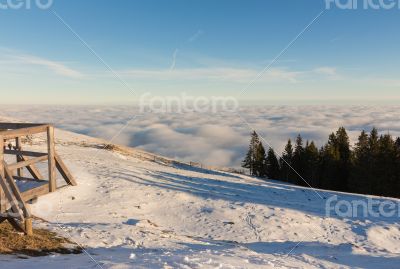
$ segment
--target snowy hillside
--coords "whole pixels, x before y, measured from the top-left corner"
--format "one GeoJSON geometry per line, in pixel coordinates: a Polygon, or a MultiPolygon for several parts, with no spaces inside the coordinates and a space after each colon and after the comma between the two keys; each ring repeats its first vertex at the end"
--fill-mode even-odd
{"type": "MultiPolygon", "coordinates": [[[[32,207],[33,213],[44,220],[35,222],[36,226],[52,229],[84,246],[87,252],[79,255],[57,255],[37,258],[21,259],[11,256],[0,256],[0,268],[190,268],[396,268],[400,266],[400,227],[398,216],[391,218],[345,218],[325,216],[325,203],[334,193],[307,189],[223,172],[203,170],[168,161],[134,149],[114,150],[100,149],[103,141],[63,131],[57,130],[57,150],[77,179],[79,186],[64,188],[57,192],[40,198],[32,207]]],[[[365,196],[338,194],[342,200],[365,199],[365,196]]],[[[30,147],[37,148],[45,146],[38,137],[30,147]]]]}

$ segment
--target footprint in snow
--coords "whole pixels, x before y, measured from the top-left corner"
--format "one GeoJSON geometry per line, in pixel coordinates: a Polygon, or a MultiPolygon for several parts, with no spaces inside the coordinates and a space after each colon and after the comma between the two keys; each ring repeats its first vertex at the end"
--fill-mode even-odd
{"type": "Polygon", "coordinates": [[[127,221],[122,224],[124,224],[128,225],[135,226],[139,223],[139,221],[135,219],[128,219],[127,221]]]}

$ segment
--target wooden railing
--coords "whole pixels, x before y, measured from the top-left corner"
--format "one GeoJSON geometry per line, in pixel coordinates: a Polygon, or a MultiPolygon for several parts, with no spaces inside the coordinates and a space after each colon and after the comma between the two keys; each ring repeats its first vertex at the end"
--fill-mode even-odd
{"type": "Polygon", "coordinates": [[[76,186],[76,181],[68,170],[60,157],[55,153],[54,128],[51,124],[12,123],[0,123],[0,154],[0,222],[7,220],[16,228],[23,231],[28,234],[32,234],[31,215],[26,202],[48,193],[53,192],[57,190],[56,172],[58,170],[68,185],[76,186]],[[43,133],[47,139],[47,153],[22,150],[22,137],[34,135],[43,133]],[[37,187],[20,192],[17,182],[21,180],[27,180],[39,183],[37,187]],[[45,179],[35,164],[46,161],[48,164],[48,180],[45,179]],[[13,155],[17,158],[15,163],[9,164],[5,161],[4,155],[13,155]],[[24,177],[24,168],[28,171],[31,177],[24,177]]]}

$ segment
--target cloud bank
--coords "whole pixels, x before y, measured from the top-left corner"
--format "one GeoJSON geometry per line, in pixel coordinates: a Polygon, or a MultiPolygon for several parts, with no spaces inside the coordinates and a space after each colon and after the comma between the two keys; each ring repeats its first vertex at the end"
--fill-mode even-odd
{"type": "MultiPolygon", "coordinates": [[[[19,107],[3,106],[0,115],[35,122],[51,122],[62,128],[76,132],[106,139],[111,139],[132,117],[136,116],[116,139],[116,143],[132,146],[148,151],[181,160],[201,162],[207,165],[238,167],[243,158],[248,146],[249,135],[251,131],[247,125],[236,115],[232,113],[211,114],[203,113],[193,113],[139,114],[138,107],[116,106],[109,107],[95,106],[71,106],[67,107],[43,106],[19,107]]],[[[389,132],[394,136],[400,136],[400,106],[261,106],[259,107],[241,107],[240,112],[241,116],[265,138],[279,154],[282,150],[288,138],[294,139],[297,134],[301,133],[305,139],[315,140],[320,147],[327,139],[327,135],[341,126],[346,127],[353,143],[362,129],[369,130],[375,125],[383,134],[389,132]]]]}

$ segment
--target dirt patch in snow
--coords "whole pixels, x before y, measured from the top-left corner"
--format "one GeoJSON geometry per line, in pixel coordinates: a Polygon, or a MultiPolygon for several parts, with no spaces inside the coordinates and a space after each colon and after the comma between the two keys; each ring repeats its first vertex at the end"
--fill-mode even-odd
{"type": "Polygon", "coordinates": [[[21,254],[29,256],[45,256],[52,253],[69,254],[78,254],[82,252],[80,248],[74,245],[68,240],[59,236],[55,233],[44,229],[34,229],[34,236],[27,236],[16,231],[8,222],[0,223],[0,254],[21,254]]]}

